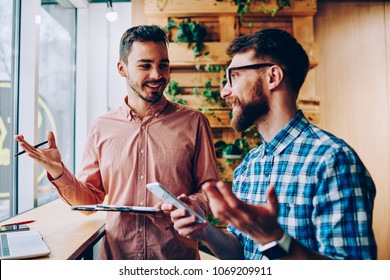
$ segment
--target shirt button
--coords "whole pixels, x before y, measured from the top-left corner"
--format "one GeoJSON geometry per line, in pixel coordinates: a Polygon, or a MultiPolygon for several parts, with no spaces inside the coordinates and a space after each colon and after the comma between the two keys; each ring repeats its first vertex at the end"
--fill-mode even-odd
{"type": "Polygon", "coordinates": [[[266,177],[269,176],[269,171],[265,171],[264,174],[266,177]]]}
{"type": "Polygon", "coordinates": [[[140,150],[141,154],[144,154],[145,150],[144,152],[144,149],[142,149],[140,150]]]}
{"type": "Polygon", "coordinates": [[[144,130],[145,128],[145,126],[141,126],[141,129],[144,130]]]}
{"type": "Polygon", "coordinates": [[[143,254],[142,253],[138,253],[137,255],[139,258],[143,257],[143,254]]]}
{"type": "Polygon", "coordinates": [[[156,112],[155,117],[158,117],[159,113],[157,113],[156,112]]]}
{"type": "Polygon", "coordinates": [[[139,205],[142,206],[145,204],[141,201],[140,203],[139,201],[139,205]]]}
{"type": "Polygon", "coordinates": [[[143,228],[141,227],[137,230],[140,232],[144,231],[143,230],[143,228]]]}
{"type": "Polygon", "coordinates": [[[144,178],[144,176],[142,175],[139,177],[142,181],[144,178]]]}

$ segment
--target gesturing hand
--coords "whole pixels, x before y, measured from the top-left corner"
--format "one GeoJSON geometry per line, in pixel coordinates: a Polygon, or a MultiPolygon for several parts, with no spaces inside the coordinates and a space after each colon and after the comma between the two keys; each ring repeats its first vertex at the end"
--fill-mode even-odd
{"type": "Polygon", "coordinates": [[[24,139],[23,135],[16,135],[15,138],[19,143],[21,148],[26,151],[26,154],[33,159],[39,164],[55,179],[61,176],[63,172],[63,168],[61,159],[61,155],[56,145],[55,138],[53,132],[49,131],[47,134],[48,146],[47,148],[40,149],[36,148],[24,139]]]}
{"type": "MultiPolygon", "coordinates": [[[[163,203],[162,208],[163,211],[171,211],[170,213],[171,219],[173,223],[174,229],[182,236],[186,237],[190,239],[203,239],[204,232],[203,230],[208,223],[196,223],[196,217],[193,215],[188,216],[188,214],[186,210],[182,208],[180,209],[175,209],[171,204],[167,203],[163,203]]],[[[205,215],[202,209],[186,195],[182,194],[178,198],[185,203],[192,209],[203,217],[206,216],[205,215]]]]}
{"type": "Polygon", "coordinates": [[[279,225],[277,221],[279,206],[274,187],[272,186],[267,189],[267,203],[264,205],[252,205],[239,200],[234,194],[229,186],[225,183],[220,181],[215,186],[210,183],[206,183],[202,187],[208,197],[211,210],[214,216],[226,222],[247,233],[257,242],[261,244],[265,244],[272,241],[280,239],[283,235],[283,230],[279,225]]]}

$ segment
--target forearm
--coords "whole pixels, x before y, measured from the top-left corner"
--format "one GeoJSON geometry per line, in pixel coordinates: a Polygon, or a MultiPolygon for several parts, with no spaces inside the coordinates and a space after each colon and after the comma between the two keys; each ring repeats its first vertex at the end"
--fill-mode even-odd
{"type": "Polygon", "coordinates": [[[95,204],[100,203],[104,200],[105,194],[102,188],[100,188],[79,180],[64,166],[64,171],[62,175],[58,178],[52,179],[49,174],[48,178],[53,185],[54,185],[62,199],[71,205],[84,204],[95,204]]]}
{"type": "Polygon", "coordinates": [[[243,248],[241,244],[237,238],[232,234],[228,232],[225,232],[209,224],[204,238],[203,240],[202,240],[207,247],[220,259],[244,259],[244,255],[243,248]]]}

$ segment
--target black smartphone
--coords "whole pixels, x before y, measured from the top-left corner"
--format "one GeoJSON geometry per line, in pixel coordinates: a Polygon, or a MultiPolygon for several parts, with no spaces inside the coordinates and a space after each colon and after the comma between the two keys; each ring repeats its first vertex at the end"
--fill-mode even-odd
{"type": "Polygon", "coordinates": [[[0,232],[19,231],[29,230],[30,229],[28,225],[11,225],[9,226],[0,226],[0,232]]]}

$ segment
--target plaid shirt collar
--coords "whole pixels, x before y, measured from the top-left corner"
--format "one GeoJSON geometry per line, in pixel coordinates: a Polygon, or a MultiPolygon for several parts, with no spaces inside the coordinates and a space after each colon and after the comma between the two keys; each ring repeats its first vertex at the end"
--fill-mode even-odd
{"type": "Polygon", "coordinates": [[[263,145],[264,151],[264,155],[277,155],[283,152],[285,148],[289,146],[301,133],[309,123],[301,110],[299,110],[296,114],[284,128],[269,142],[266,142],[260,135],[263,145]]]}

